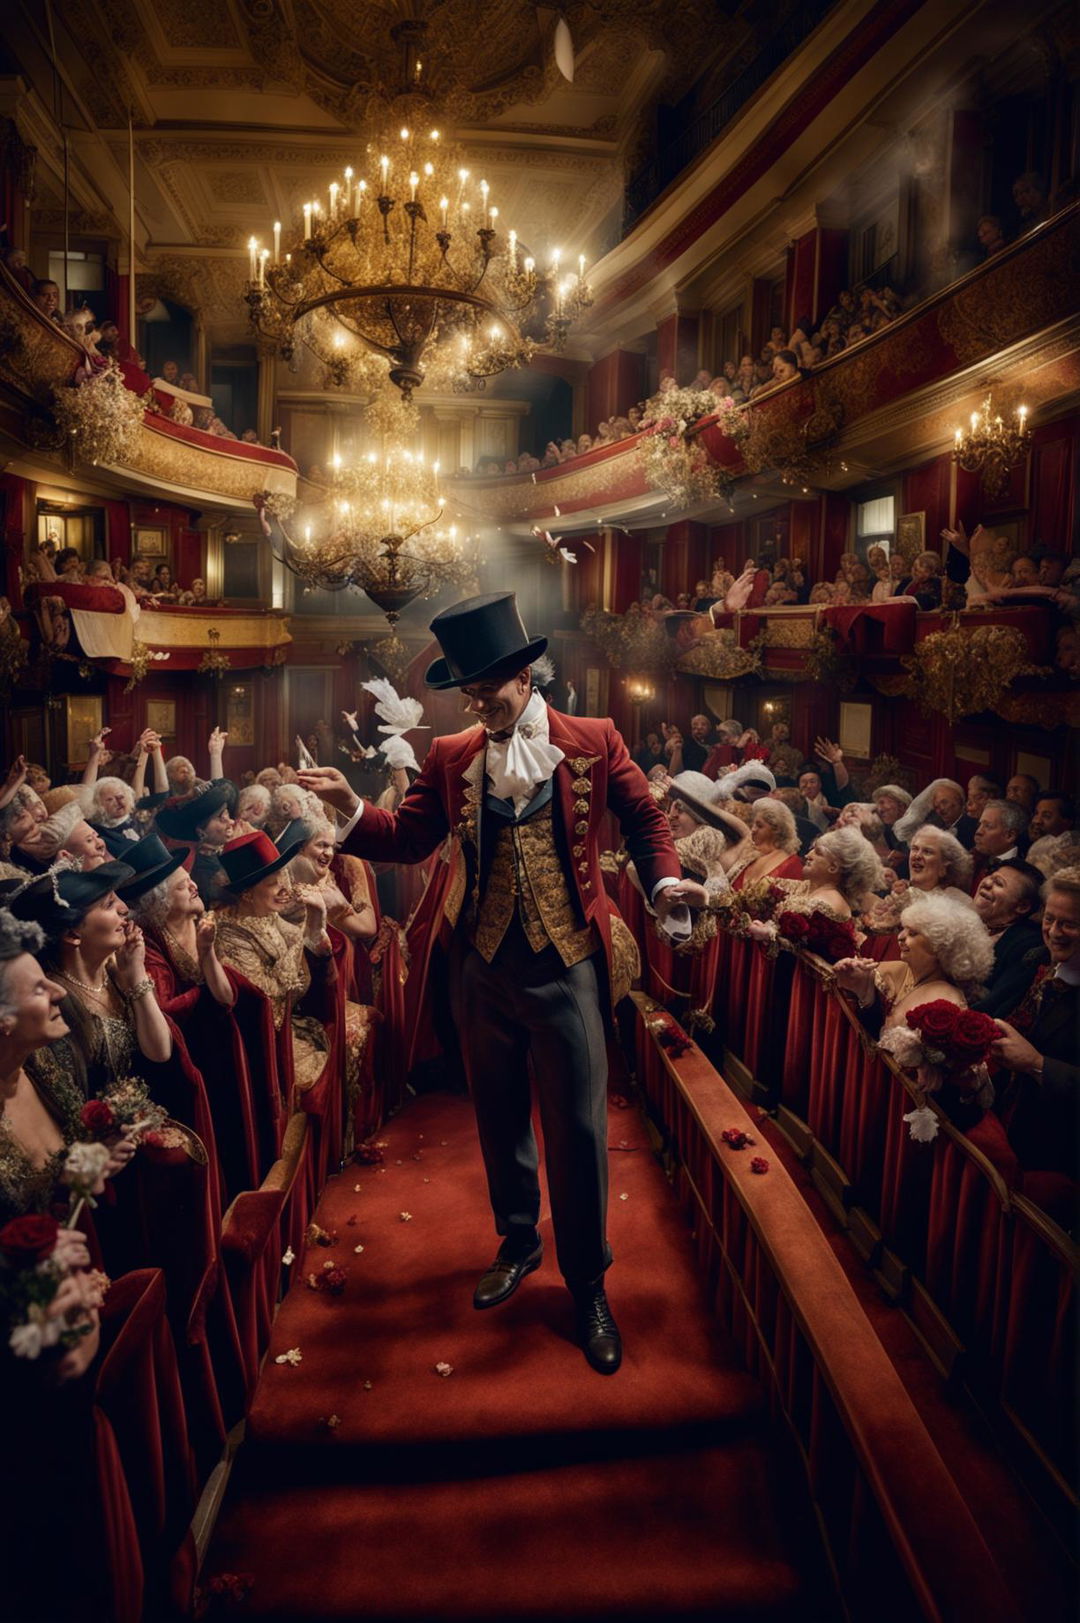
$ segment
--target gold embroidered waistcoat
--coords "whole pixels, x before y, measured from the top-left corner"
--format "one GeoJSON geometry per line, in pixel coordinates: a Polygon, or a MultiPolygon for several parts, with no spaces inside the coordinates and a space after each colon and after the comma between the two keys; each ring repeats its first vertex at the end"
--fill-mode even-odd
{"type": "Polygon", "coordinates": [[[593,924],[580,925],[554,837],[551,802],[523,821],[511,824],[500,819],[493,841],[494,848],[484,894],[470,922],[470,940],[489,964],[493,959],[517,910],[527,940],[535,953],[553,944],[567,968],[592,955],[601,944],[593,924]]]}

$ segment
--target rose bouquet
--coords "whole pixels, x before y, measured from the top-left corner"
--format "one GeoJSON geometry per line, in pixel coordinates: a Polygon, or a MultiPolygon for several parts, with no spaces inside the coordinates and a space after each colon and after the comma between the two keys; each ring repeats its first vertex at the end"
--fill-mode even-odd
{"type": "Polygon", "coordinates": [[[120,1077],[98,1097],[89,1101],[81,1109],[82,1126],[94,1140],[101,1142],[122,1136],[136,1141],[148,1132],[160,1129],[167,1120],[167,1112],[151,1098],[147,1084],[139,1076],[120,1077]]]}
{"type": "Polygon", "coordinates": [[[716,897],[713,904],[720,914],[720,922],[729,933],[741,936],[755,933],[750,930],[750,924],[771,921],[777,907],[787,899],[787,892],[777,884],[766,879],[748,885],[740,890],[729,889],[716,897]]]}
{"type": "Polygon", "coordinates": [[[799,946],[831,963],[857,954],[857,943],[855,927],[851,920],[836,920],[818,908],[808,912],[786,910],[780,913],[776,922],[779,936],[792,947],[799,946]]]}
{"type": "MultiPolygon", "coordinates": [[[[10,1220],[0,1230],[0,1315],[9,1348],[15,1357],[34,1360],[51,1347],[71,1348],[93,1328],[93,1322],[83,1310],[93,1297],[84,1290],[70,1311],[56,1301],[71,1272],[64,1259],[63,1237],[57,1221],[50,1215],[29,1214],[10,1220]]],[[[97,1291],[93,1276],[87,1276],[90,1289],[97,1291]]]]}
{"type": "MultiPolygon", "coordinates": [[[[981,1104],[988,1104],[991,1086],[985,1067],[993,1045],[999,1034],[994,1019],[943,999],[934,999],[907,1012],[905,1023],[882,1033],[878,1047],[891,1055],[900,1067],[917,1072],[923,1094],[933,1094],[949,1083],[981,1104]]],[[[937,1134],[937,1119],[924,1103],[906,1116],[912,1138],[929,1143],[937,1134]]]]}

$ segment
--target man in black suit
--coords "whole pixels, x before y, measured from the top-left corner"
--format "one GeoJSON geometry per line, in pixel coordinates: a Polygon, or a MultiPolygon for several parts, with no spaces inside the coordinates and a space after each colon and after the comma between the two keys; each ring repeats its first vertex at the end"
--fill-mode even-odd
{"type": "Polygon", "coordinates": [[[1001,1035],[994,1045],[994,1056],[1008,1071],[996,1078],[997,1107],[1005,1122],[1010,1141],[1025,1172],[1053,1171],[1078,1178],[1077,1132],[1080,1097],[1080,866],[1060,870],[1043,887],[1044,907],[1042,933],[1050,961],[1047,972],[1033,991],[1034,1015],[1026,1036],[1000,1018],[996,1021],[1001,1035]]]}
{"type": "Polygon", "coordinates": [[[984,998],[972,1006],[993,1017],[1007,1017],[1019,1004],[1034,979],[1040,963],[1045,962],[1040,926],[1033,919],[1039,908],[1043,876],[1038,869],[1019,859],[1007,860],[984,877],[974,893],[974,907],[994,940],[994,965],[984,998]]]}
{"type": "Polygon", "coordinates": [[[989,800],[984,806],[975,833],[973,847],[975,857],[972,888],[973,895],[985,876],[1001,863],[1020,858],[1020,842],[1024,836],[1027,819],[1022,807],[1004,800],[989,800]]]}
{"type": "Polygon", "coordinates": [[[933,784],[932,809],[925,821],[952,833],[967,850],[972,850],[978,820],[966,812],[966,796],[960,786],[951,780],[943,779],[933,784]]]}

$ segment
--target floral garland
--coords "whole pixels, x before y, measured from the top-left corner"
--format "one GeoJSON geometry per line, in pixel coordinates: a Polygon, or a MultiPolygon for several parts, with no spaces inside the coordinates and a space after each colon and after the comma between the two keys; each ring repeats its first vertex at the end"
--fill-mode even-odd
{"type": "Polygon", "coordinates": [[[1019,676],[1048,676],[1051,669],[1031,664],[1026,641],[1018,628],[989,624],[971,629],[956,619],[948,630],[932,633],[918,644],[913,654],[901,660],[908,674],[904,684],[907,695],[915,700],[925,713],[941,713],[952,724],[962,718],[995,708],[1019,676]]]}
{"type": "Polygon", "coordinates": [[[650,486],[662,489],[675,506],[682,509],[703,501],[714,501],[728,493],[736,481],[733,473],[713,460],[702,442],[692,435],[694,427],[702,418],[714,416],[721,431],[738,444],[746,439],[750,430],[744,414],[729,397],[718,396],[710,389],[672,388],[660,391],[647,402],[642,419],[642,437],[638,448],[650,486]]]}
{"type": "Polygon", "coordinates": [[[76,457],[93,465],[123,463],[134,455],[147,401],[129,390],[117,365],[111,361],[106,368],[81,384],[55,392],[54,412],[58,425],[71,443],[76,457]]]}
{"type": "Polygon", "coordinates": [[[635,606],[623,616],[592,608],[586,611],[580,623],[582,631],[602,650],[613,669],[624,667],[639,671],[664,670],[671,665],[675,646],[660,623],[649,615],[644,614],[635,606]]]}

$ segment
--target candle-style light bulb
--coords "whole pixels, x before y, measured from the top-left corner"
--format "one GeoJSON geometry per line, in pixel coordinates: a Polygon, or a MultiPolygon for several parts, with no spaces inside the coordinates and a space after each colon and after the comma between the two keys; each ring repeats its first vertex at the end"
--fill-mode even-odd
{"type": "Polygon", "coordinates": [[[1022,404],[1018,409],[1018,414],[1020,421],[1021,428],[1024,428],[1026,417],[1028,414],[1028,408],[1022,404]]]}
{"type": "Polygon", "coordinates": [[[402,141],[408,141],[410,134],[408,127],[402,127],[400,131],[400,136],[402,141]]]}
{"type": "Polygon", "coordinates": [[[273,252],[274,262],[277,265],[280,261],[281,227],[281,221],[275,221],[273,225],[274,248],[273,252]]]}
{"type": "Polygon", "coordinates": [[[257,245],[255,237],[251,237],[248,242],[249,258],[249,279],[254,282],[256,275],[256,265],[257,245]]]}
{"type": "Polygon", "coordinates": [[[389,159],[386,155],[380,156],[379,164],[381,172],[381,178],[384,192],[387,184],[389,167],[389,159]]]}
{"type": "Polygon", "coordinates": [[[312,207],[310,203],[303,204],[304,228],[304,233],[305,241],[311,239],[312,207]]]}
{"type": "Polygon", "coordinates": [[[410,200],[416,202],[417,191],[419,180],[418,174],[415,171],[410,173],[409,177],[410,193],[410,200]]]}
{"type": "Polygon", "coordinates": [[[441,224],[444,231],[446,230],[448,222],[449,199],[445,196],[440,199],[441,224]]]}
{"type": "Polygon", "coordinates": [[[331,221],[334,217],[336,212],[337,200],[340,189],[339,183],[335,181],[329,184],[329,214],[331,221]]]}
{"type": "Polygon", "coordinates": [[[578,277],[579,281],[583,281],[586,262],[585,255],[581,254],[578,259],[578,277]]]}

